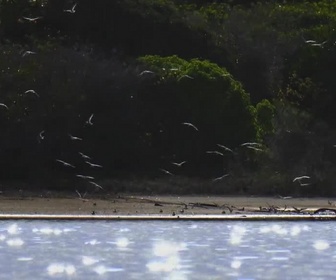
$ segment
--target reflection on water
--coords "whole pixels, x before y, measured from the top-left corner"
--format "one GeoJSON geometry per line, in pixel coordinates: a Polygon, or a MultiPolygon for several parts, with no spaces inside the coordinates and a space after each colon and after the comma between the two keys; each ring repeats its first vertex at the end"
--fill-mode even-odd
{"type": "Polygon", "coordinates": [[[198,221],[41,221],[0,221],[0,279],[171,279],[334,279],[334,268],[336,264],[335,235],[336,225],[332,222],[300,222],[198,221]]]}

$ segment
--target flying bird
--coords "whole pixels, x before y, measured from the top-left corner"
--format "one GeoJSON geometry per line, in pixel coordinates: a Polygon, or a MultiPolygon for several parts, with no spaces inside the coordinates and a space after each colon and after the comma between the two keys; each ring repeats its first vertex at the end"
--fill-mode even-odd
{"type": "Polygon", "coordinates": [[[180,123],[183,125],[189,126],[196,130],[197,132],[198,130],[198,128],[194,125],[192,123],[186,122],[180,123]]]}
{"type": "Polygon", "coordinates": [[[304,176],[300,176],[293,179],[293,182],[298,181],[300,181],[304,179],[310,179],[310,177],[305,175],[304,176]]]}
{"type": "Polygon", "coordinates": [[[25,93],[26,94],[34,94],[38,97],[41,97],[39,95],[35,90],[31,89],[30,90],[26,90],[25,93]]]}
{"type": "Polygon", "coordinates": [[[224,156],[224,154],[218,151],[206,151],[207,154],[216,154],[222,156],[224,156]]]}
{"type": "Polygon", "coordinates": [[[9,109],[7,105],[3,103],[0,103],[0,106],[6,108],[8,110],[9,109]]]}
{"type": "Polygon", "coordinates": [[[45,136],[44,134],[45,132],[43,129],[39,134],[39,142],[42,140],[44,140],[45,136]]]}
{"type": "Polygon", "coordinates": [[[264,151],[262,149],[254,147],[255,146],[245,146],[246,148],[251,149],[257,151],[264,151]]]}
{"type": "Polygon", "coordinates": [[[172,175],[170,176],[175,175],[173,174],[167,170],[163,169],[160,168],[161,171],[168,175],[172,175]]]}
{"type": "Polygon", "coordinates": [[[261,143],[253,142],[247,142],[240,145],[244,147],[245,146],[257,146],[261,147],[263,145],[261,143]]]}
{"type": "Polygon", "coordinates": [[[27,21],[36,23],[36,22],[44,17],[40,16],[38,17],[33,18],[27,17],[23,17],[21,18],[27,21]]]}
{"type": "Polygon", "coordinates": [[[78,195],[80,200],[88,202],[86,201],[90,201],[87,199],[85,199],[85,197],[87,193],[86,191],[83,195],[80,194],[78,190],[76,190],[76,192],[78,195]]]}
{"type": "Polygon", "coordinates": [[[303,36],[302,34],[301,36],[302,38],[305,43],[308,44],[317,43],[317,41],[313,40],[306,40],[303,36]]]}
{"type": "Polygon", "coordinates": [[[84,161],[89,165],[91,166],[89,167],[96,168],[101,168],[104,166],[101,165],[92,163],[88,161],[84,161]]]}
{"type": "Polygon", "coordinates": [[[31,51],[25,51],[24,53],[23,51],[22,57],[24,57],[28,55],[34,55],[38,53],[31,51]]]}
{"type": "Polygon", "coordinates": [[[314,43],[309,44],[314,47],[319,47],[323,48],[324,44],[326,44],[328,41],[327,40],[321,43],[317,43],[316,42],[314,43]]]}
{"type": "Polygon", "coordinates": [[[225,174],[212,180],[214,182],[221,180],[226,177],[230,175],[231,174],[225,174]]]}
{"type": "Polygon", "coordinates": [[[85,175],[78,174],[75,176],[83,179],[94,180],[94,177],[85,175]]]}
{"type": "Polygon", "coordinates": [[[80,156],[84,159],[91,159],[91,158],[83,153],[79,152],[80,156]]]}
{"type": "Polygon", "coordinates": [[[72,14],[76,12],[76,9],[75,11],[77,4],[76,2],[73,7],[71,9],[63,10],[64,12],[71,13],[72,14]]]}
{"type": "Polygon", "coordinates": [[[219,144],[217,144],[217,146],[224,149],[224,150],[229,152],[234,153],[233,150],[223,145],[219,144]]]}
{"type": "Polygon", "coordinates": [[[70,133],[69,135],[70,139],[74,141],[81,141],[84,139],[71,135],[70,133]]]}
{"type": "Polygon", "coordinates": [[[309,179],[310,179],[310,177],[305,175],[304,176],[300,176],[293,179],[293,183],[294,182],[298,181],[301,187],[302,186],[307,186],[312,184],[309,183],[303,183],[302,180],[309,179]]]}
{"type": "Polygon", "coordinates": [[[87,121],[85,122],[89,125],[93,125],[92,120],[92,119],[94,115],[95,114],[91,114],[91,115],[87,121]]]}
{"type": "Polygon", "coordinates": [[[89,181],[90,184],[94,185],[94,186],[103,190],[104,190],[103,187],[96,183],[92,181],[89,181]]]}
{"type": "Polygon", "coordinates": [[[138,75],[141,76],[149,74],[155,74],[155,72],[149,70],[145,70],[143,71],[138,75]]]}
{"type": "Polygon", "coordinates": [[[65,166],[75,168],[75,166],[62,160],[58,159],[56,159],[56,161],[61,163],[65,166]]]}
{"type": "Polygon", "coordinates": [[[177,80],[180,81],[180,80],[185,78],[190,79],[194,79],[194,78],[188,75],[184,75],[182,76],[177,80]]]}
{"type": "Polygon", "coordinates": [[[188,161],[184,161],[180,162],[179,163],[177,162],[172,162],[170,163],[176,166],[180,167],[186,163],[188,161]]]}

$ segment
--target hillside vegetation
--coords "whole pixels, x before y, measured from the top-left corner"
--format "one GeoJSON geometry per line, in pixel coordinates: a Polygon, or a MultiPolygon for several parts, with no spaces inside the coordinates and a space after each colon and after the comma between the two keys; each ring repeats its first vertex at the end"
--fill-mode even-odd
{"type": "Polygon", "coordinates": [[[91,191],[103,189],[109,191],[187,193],[233,193],[279,195],[336,195],[336,149],[336,78],[336,5],[334,1],[271,1],[91,0],[0,0],[0,152],[0,180],[2,186],[20,184],[23,188],[73,190],[82,188],[91,191]],[[299,176],[310,177],[295,180],[299,176]]]}

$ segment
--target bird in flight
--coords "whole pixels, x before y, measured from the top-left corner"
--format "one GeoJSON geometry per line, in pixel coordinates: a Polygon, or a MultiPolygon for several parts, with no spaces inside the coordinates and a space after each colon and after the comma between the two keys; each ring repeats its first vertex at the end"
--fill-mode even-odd
{"type": "Polygon", "coordinates": [[[83,179],[95,180],[94,179],[94,177],[85,175],[78,174],[75,176],[83,179]]]}
{"type": "Polygon", "coordinates": [[[96,183],[92,181],[88,182],[96,187],[101,189],[104,190],[103,187],[96,183]]]}
{"type": "Polygon", "coordinates": [[[44,134],[45,132],[43,129],[39,134],[39,138],[40,140],[44,140],[45,136],[44,134]]]}
{"type": "Polygon", "coordinates": [[[143,71],[138,75],[141,76],[148,74],[156,74],[152,71],[148,70],[145,70],[143,71]]]}
{"type": "Polygon", "coordinates": [[[33,18],[27,17],[23,17],[21,18],[27,21],[36,23],[36,22],[44,17],[40,16],[38,17],[33,18]]]}
{"type": "Polygon", "coordinates": [[[83,153],[79,152],[80,156],[84,159],[91,159],[91,158],[83,153]]]}
{"type": "Polygon", "coordinates": [[[30,90],[26,90],[25,93],[26,94],[34,94],[38,97],[41,97],[39,95],[35,90],[31,89],[30,90]]]}
{"type": "Polygon", "coordinates": [[[64,12],[71,13],[72,14],[76,12],[76,9],[75,11],[77,4],[76,2],[73,7],[71,9],[63,10],[64,12]]]}
{"type": "Polygon", "coordinates": [[[184,161],[180,162],[172,162],[170,163],[176,166],[180,167],[186,163],[188,161],[184,161]]]}
{"type": "Polygon", "coordinates": [[[212,180],[214,182],[221,180],[226,177],[230,175],[231,174],[225,174],[212,180]]]}
{"type": "Polygon", "coordinates": [[[78,140],[76,141],[81,141],[84,139],[71,135],[70,133],[69,135],[70,139],[74,141],[78,140]]]}
{"type": "Polygon", "coordinates": [[[85,122],[89,125],[93,125],[92,120],[92,119],[94,115],[95,114],[91,114],[91,115],[87,121],[85,122]]]}
{"type": "Polygon", "coordinates": [[[0,106],[6,108],[8,110],[9,109],[7,105],[3,103],[0,103],[0,106]]]}
{"type": "Polygon", "coordinates": [[[171,175],[172,177],[173,174],[167,170],[160,168],[161,171],[168,175],[171,175]]]}
{"type": "Polygon", "coordinates": [[[198,131],[198,128],[194,125],[191,123],[187,122],[183,122],[182,125],[190,126],[191,127],[197,131],[198,131]]]}
{"type": "Polygon", "coordinates": [[[22,55],[22,57],[24,57],[28,55],[34,55],[38,53],[31,51],[25,51],[22,55]]]}
{"type": "Polygon", "coordinates": [[[228,151],[232,153],[234,153],[233,150],[223,145],[219,144],[216,145],[221,148],[222,148],[226,151],[228,151]]]}
{"type": "Polygon", "coordinates": [[[224,156],[224,154],[218,151],[206,151],[207,154],[216,154],[222,156],[224,156]]]}
{"type": "Polygon", "coordinates": [[[96,168],[101,168],[104,166],[101,165],[92,163],[88,161],[84,161],[89,165],[91,166],[89,167],[96,168]]]}
{"type": "Polygon", "coordinates": [[[246,148],[251,149],[257,151],[264,151],[262,149],[254,147],[255,146],[245,146],[246,148]]]}
{"type": "Polygon", "coordinates": [[[240,145],[244,147],[245,146],[257,146],[261,147],[263,145],[261,143],[253,142],[247,142],[240,145]]]}
{"type": "Polygon", "coordinates": [[[75,166],[62,160],[58,159],[56,159],[56,161],[61,163],[65,166],[75,168],[75,166]]]}
{"type": "Polygon", "coordinates": [[[314,43],[309,44],[314,47],[319,47],[323,48],[324,44],[328,43],[326,42],[328,41],[325,41],[321,43],[315,43],[317,42],[314,43]]]}
{"type": "Polygon", "coordinates": [[[310,176],[309,176],[303,175],[305,176],[300,176],[293,179],[293,182],[298,181],[300,181],[304,179],[310,179],[310,176]]]}
{"type": "Polygon", "coordinates": [[[310,179],[310,176],[303,175],[305,176],[300,176],[293,179],[293,183],[294,182],[298,181],[301,187],[302,186],[307,186],[311,184],[307,183],[303,183],[302,180],[309,179],[310,179]]]}
{"type": "Polygon", "coordinates": [[[182,76],[177,80],[180,81],[180,80],[185,78],[190,79],[194,79],[194,78],[188,75],[184,75],[182,76]]]}

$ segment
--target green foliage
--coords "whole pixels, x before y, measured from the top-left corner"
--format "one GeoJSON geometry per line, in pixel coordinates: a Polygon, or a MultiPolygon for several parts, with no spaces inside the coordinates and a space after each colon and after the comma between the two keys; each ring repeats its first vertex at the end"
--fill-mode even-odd
{"type": "MultiPolygon", "coordinates": [[[[256,135],[256,130],[254,118],[254,109],[250,102],[249,96],[243,89],[240,83],[234,80],[232,76],[223,68],[206,60],[192,59],[188,61],[182,59],[175,56],[170,57],[146,56],[139,59],[145,69],[150,69],[156,73],[156,79],[158,87],[153,89],[159,96],[161,92],[168,92],[173,101],[176,115],[186,118],[183,121],[189,120],[199,126],[201,131],[204,131],[204,140],[207,145],[224,142],[232,145],[236,145],[248,139],[255,139],[256,135]],[[209,139],[208,135],[214,136],[209,139]]],[[[169,110],[167,113],[172,114],[169,110]]]]}
{"type": "Polygon", "coordinates": [[[256,112],[258,124],[259,131],[258,131],[260,139],[264,139],[266,135],[268,137],[273,135],[275,131],[274,124],[275,111],[275,107],[269,100],[265,99],[264,99],[256,105],[256,112]]]}

